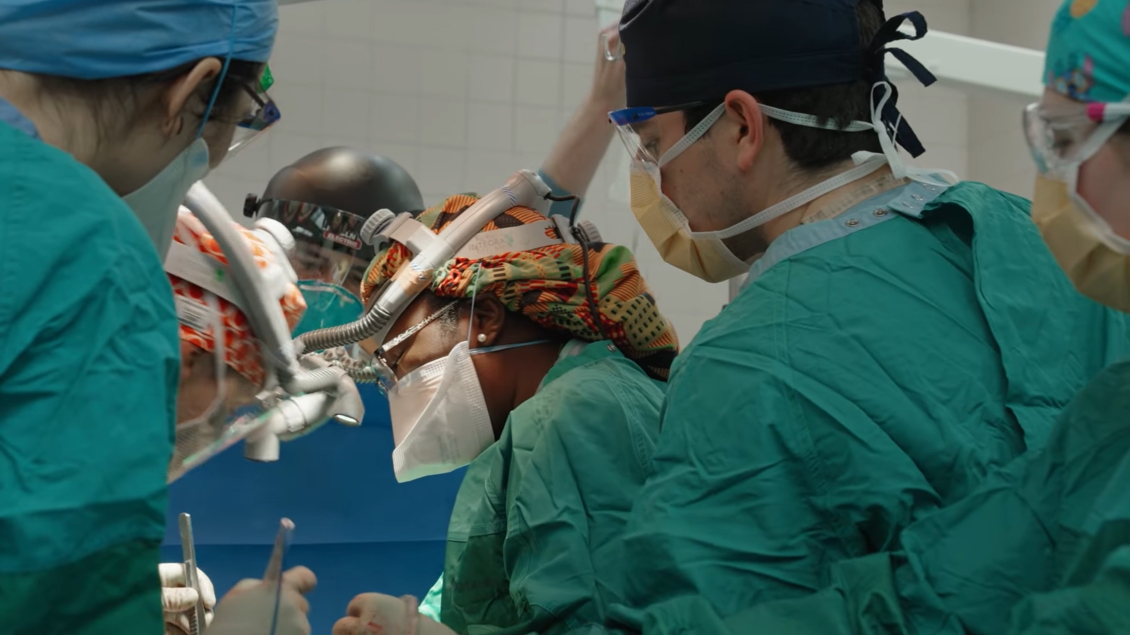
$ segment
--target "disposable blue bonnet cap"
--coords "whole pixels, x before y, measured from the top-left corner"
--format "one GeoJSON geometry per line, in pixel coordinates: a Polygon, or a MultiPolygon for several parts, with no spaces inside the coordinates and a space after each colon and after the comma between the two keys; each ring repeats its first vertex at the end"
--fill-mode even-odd
{"type": "Polygon", "coordinates": [[[267,62],[278,30],[277,0],[2,0],[0,4],[0,68],[81,79],[99,79],[157,72],[209,57],[257,62],[267,62]]]}

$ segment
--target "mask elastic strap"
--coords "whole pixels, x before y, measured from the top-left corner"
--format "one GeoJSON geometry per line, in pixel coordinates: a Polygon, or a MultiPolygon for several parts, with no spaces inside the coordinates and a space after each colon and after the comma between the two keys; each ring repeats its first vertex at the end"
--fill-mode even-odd
{"type": "Polygon", "coordinates": [[[553,341],[549,339],[540,339],[540,340],[518,343],[498,345],[487,347],[482,347],[470,350],[470,354],[474,355],[499,352],[514,349],[543,344],[552,343],[553,341]]]}
{"type": "Polygon", "coordinates": [[[221,72],[218,77],[216,85],[212,92],[200,125],[196,133],[194,140],[201,138],[206,124],[227,74],[234,50],[234,43],[236,35],[236,12],[239,7],[233,5],[232,10],[231,30],[229,36],[229,52],[225,58],[221,72]]]}
{"type": "Polygon", "coordinates": [[[1095,211],[1092,205],[1082,195],[1078,189],[1079,172],[1082,164],[1094,156],[1117,132],[1124,123],[1120,120],[1114,120],[1100,124],[1091,135],[1082,147],[1067,172],[1067,188],[1070,197],[1078,208],[1094,223],[1107,231],[1096,232],[1102,241],[1112,248],[1123,253],[1130,253],[1130,241],[1116,234],[1105,219],[1095,211]]]}
{"type": "MultiPolygon", "coordinates": [[[[902,179],[906,177],[908,173],[906,165],[899,153],[898,149],[883,119],[884,110],[894,95],[894,88],[886,80],[875,84],[872,88],[872,107],[871,114],[873,128],[878,136],[883,155],[885,156],[895,178],[902,179]],[[874,99],[875,88],[883,89],[883,94],[878,100],[874,99]]],[[[897,131],[902,122],[902,115],[898,112],[898,120],[891,125],[897,131]]]]}
{"type": "Polygon", "coordinates": [[[710,232],[692,232],[693,237],[714,237],[722,239],[730,238],[742,234],[767,223],[841,187],[867,177],[887,164],[887,158],[877,154],[875,157],[850,170],[799,193],[754,215],[726,229],[710,232]]]}
{"type": "Polygon", "coordinates": [[[699,139],[721,118],[725,111],[725,103],[721,103],[717,107],[670,148],[664,154],[659,161],[658,166],[662,167],[681,154],[687,148],[692,145],[699,139]]]}
{"type": "Polygon", "coordinates": [[[771,118],[796,125],[813,128],[847,132],[862,132],[875,130],[875,125],[859,121],[853,121],[845,128],[840,128],[834,119],[830,119],[822,124],[816,115],[797,113],[765,105],[760,105],[762,112],[771,118]]]}

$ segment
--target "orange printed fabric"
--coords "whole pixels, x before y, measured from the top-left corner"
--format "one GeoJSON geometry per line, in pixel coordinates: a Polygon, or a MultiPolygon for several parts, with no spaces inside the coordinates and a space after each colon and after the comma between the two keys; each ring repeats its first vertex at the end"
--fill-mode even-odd
{"type": "MultiPolygon", "coordinates": [[[[246,317],[240,309],[226,299],[216,296],[224,332],[224,363],[257,386],[262,386],[265,380],[265,373],[257,340],[246,317]]],[[[183,207],[179,213],[173,240],[195,248],[224,266],[229,263],[218,243],[201,222],[183,207]]],[[[282,266],[275,255],[257,235],[237,224],[238,229],[250,248],[257,266],[266,276],[269,269],[282,266]]],[[[297,325],[306,310],[306,304],[298,287],[288,283],[286,291],[280,299],[280,305],[290,330],[297,325]]],[[[191,300],[211,313],[211,306],[206,296],[206,291],[192,282],[168,274],[177,299],[191,300]]],[[[179,327],[181,340],[193,344],[210,353],[215,351],[213,327],[200,328],[187,324],[182,320],[179,327]]]]}
{"type": "MultiPolygon", "coordinates": [[[[635,361],[652,376],[665,380],[678,350],[678,340],[673,326],[661,313],[628,248],[608,243],[591,243],[587,252],[591,294],[598,305],[595,312],[590,309],[584,282],[585,250],[578,244],[559,244],[527,251],[506,253],[478,260],[455,258],[436,270],[430,288],[439,297],[469,298],[478,293],[491,293],[510,311],[523,315],[544,327],[586,341],[600,341],[602,330],[624,355],[635,361]]],[[[366,273],[361,290],[365,303],[412,258],[409,250],[397,242],[377,254],[366,273]]],[[[437,233],[466,211],[479,197],[466,194],[449,197],[443,204],[422,212],[417,220],[437,233]]],[[[547,220],[544,216],[529,208],[514,207],[487,224],[482,231],[510,228],[547,220]]]]}

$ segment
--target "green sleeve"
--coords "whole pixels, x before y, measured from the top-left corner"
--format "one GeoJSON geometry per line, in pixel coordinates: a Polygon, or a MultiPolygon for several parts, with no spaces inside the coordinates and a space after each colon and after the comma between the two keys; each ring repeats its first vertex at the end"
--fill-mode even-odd
{"type": "Polygon", "coordinates": [[[751,635],[774,634],[806,635],[908,635],[912,632],[903,621],[892,574],[892,562],[887,553],[845,561],[832,567],[829,587],[801,598],[771,601],[738,612],[725,618],[720,616],[709,601],[700,596],[681,596],[655,605],[641,611],[614,607],[611,623],[623,629],[609,632],[649,635],[751,635]]]}
{"type": "Polygon", "coordinates": [[[1109,555],[1094,578],[1084,584],[1031,596],[1021,603],[1013,613],[1012,635],[1101,635],[1130,632],[1130,542],[1127,538],[1127,532],[1123,531],[1124,544],[1109,555]]]}
{"type": "Polygon", "coordinates": [[[180,341],[170,285],[153,245],[132,211],[97,175],[55,148],[23,138],[0,135],[0,295],[0,612],[13,612],[0,620],[0,632],[160,633],[162,626],[156,565],[158,543],[164,538],[168,466],[173,447],[180,341]]]}
{"type": "Polygon", "coordinates": [[[1125,424],[1130,408],[1130,361],[1108,367],[1086,386],[1061,414],[1043,450],[1030,451],[1000,471],[993,473],[976,493],[911,525],[903,534],[903,546],[911,565],[900,571],[900,590],[914,622],[937,621],[937,614],[961,622],[964,634],[989,635],[1008,632],[1010,612],[1019,605],[1022,622],[1034,628],[1044,623],[1078,624],[1061,632],[1122,632],[1116,628],[1105,631],[1088,630],[1087,621],[1072,622],[1080,615],[1092,614],[1103,623],[1103,603],[1120,596],[1123,607],[1130,606],[1130,598],[1117,579],[1130,571],[1130,556],[1112,557],[1130,541],[1130,429],[1125,424]]]}
{"type": "MultiPolygon", "coordinates": [[[[595,363],[602,372],[582,368],[557,379],[539,398],[532,416],[541,420],[542,433],[533,444],[515,445],[509,480],[508,527],[503,554],[506,564],[511,598],[525,621],[523,629],[550,634],[604,622],[607,605],[621,601],[620,583],[624,568],[631,565],[624,560],[620,541],[635,496],[646,477],[662,393],[633,363],[622,358],[595,363]]],[[[512,419],[514,428],[531,422],[512,419]]]]}
{"type": "Polygon", "coordinates": [[[439,578],[419,605],[419,612],[424,615],[438,622],[441,621],[442,592],[443,586],[443,577],[442,572],[439,578]]]}
{"type": "Polygon", "coordinates": [[[158,541],[133,540],[99,551],[79,561],[41,571],[12,573],[0,572],[0,624],[5,635],[154,635],[163,632],[160,586],[157,570],[160,557],[158,541]]]}
{"type": "Polygon", "coordinates": [[[683,593],[706,597],[723,617],[766,601],[802,596],[824,587],[827,567],[840,560],[891,548],[901,527],[909,522],[915,505],[932,506],[937,497],[914,463],[852,400],[860,395],[842,395],[827,382],[776,362],[753,342],[745,347],[701,345],[688,352],[668,390],[653,475],[641,491],[625,539],[626,560],[636,564],[626,569],[626,591],[630,606],[643,607],[683,593]]]}

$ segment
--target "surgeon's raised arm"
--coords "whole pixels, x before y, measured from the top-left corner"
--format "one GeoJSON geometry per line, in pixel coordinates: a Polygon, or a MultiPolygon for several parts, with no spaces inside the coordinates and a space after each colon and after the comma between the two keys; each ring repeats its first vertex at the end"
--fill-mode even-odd
{"type": "MultiPolygon", "coordinates": [[[[616,51],[619,47],[619,37],[615,27],[609,27],[598,38],[593,84],[588,94],[558,138],[541,167],[540,173],[557,196],[574,194],[583,198],[591,183],[615,133],[613,125],[609,122],[608,112],[623,107],[626,99],[624,59],[607,60],[605,50],[616,51]]],[[[550,212],[554,214],[569,214],[571,203],[558,203],[550,212]]]]}

